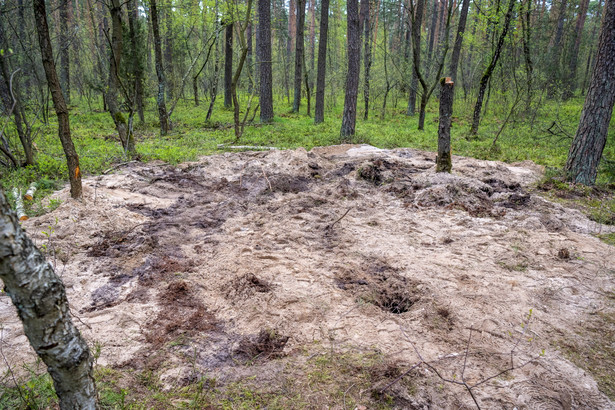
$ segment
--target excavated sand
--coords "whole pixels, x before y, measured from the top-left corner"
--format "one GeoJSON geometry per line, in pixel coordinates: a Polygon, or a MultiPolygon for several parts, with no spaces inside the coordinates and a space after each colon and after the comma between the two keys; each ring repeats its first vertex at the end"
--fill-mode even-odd
{"type": "MultiPolygon", "coordinates": [[[[193,364],[222,381],[235,379],[243,373],[235,357],[246,337],[256,338],[263,329],[274,329],[286,338],[273,349],[288,362],[316,342],[324,351],[377,351],[404,368],[419,362],[416,350],[447,377],[460,377],[469,333],[473,327],[465,374],[466,381],[476,383],[509,366],[511,348],[520,340],[513,354],[516,365],[538,358],[525,366],[473,389],[483,408],[615,408],[590,375],[571,363],[557,347],[557,341],[579,334],[596,312],[613,310],[613,302],[604,296],[614,290],[615,250],[591,235],[610,229],[587,219],[581,213],[550,202],[532,193],[529,187],[543,175],[540,167],[530,162],[511,165],[454,156],[452,175],[435,173],[434,154],[410,149],[380,150],[372,147],[346,145],[293,151],[225,153],[175,167],[156,162],[127,164],[109,175],[84,179],[84,203],[70,201],[67,189],[55,193],[64,203],[51,213],[22,223],[37,245],[45,245],[66,286],[76,324],[88,340],[103,347],[98,363],[107,366],[156,369],[168,386],[180,384],[193,364]],[[153,358],[159,349],[167,352],[159,364],[153,358]],[[531,321],[522,328],[531,309],[531,321]]],[[[389,393],[398,395],[399,408],[444,408],[473,407],[472,399],[463,388],[440,382],[432,371],[423,366],[414,376],[419,387],[412,395],[393,385],[389,393]]],[[[3,353],[14,368],[35,359],[7,295],[0,295],[3,353]]],[[[276,379],[262,371],[263,380],[276,379]]]]}

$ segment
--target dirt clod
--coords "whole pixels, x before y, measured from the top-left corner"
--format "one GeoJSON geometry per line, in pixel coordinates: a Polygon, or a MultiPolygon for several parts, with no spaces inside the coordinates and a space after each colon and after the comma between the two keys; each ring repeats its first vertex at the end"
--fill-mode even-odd
{"type": "Polygon", "coordinates": [[[262,360],[266,360],[281,356],[283,350],[289,339],[289,337],[281,334],[276,329],[261,329],[257,335],[244,337],[240,342],[239,345],[234,352],[235,355],[251,361],[258,359],[262,360]]]}

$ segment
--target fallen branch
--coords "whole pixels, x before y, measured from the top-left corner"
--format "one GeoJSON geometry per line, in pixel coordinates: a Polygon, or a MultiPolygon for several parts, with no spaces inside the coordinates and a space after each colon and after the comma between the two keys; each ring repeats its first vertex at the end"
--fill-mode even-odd
{"type": "Polygon", "coordinates": [[[264,167],[261,167],[261,168],[263,175],[265,178],[269,186],[270,191],[273,192],[272,185],[265,172],[264,167]]]}
{"type": "Polygon", "coordinates": [[[238,145],[240,146],[234,145],[218,144],[217,147],[219,149],[229,149],[244,150],[248,149],[253,150],[278,150],[280,149],[276,147],[264,146],[258,146],[242,145],[238,145]]]}
{"type": "Polygon", "coordinates": [[[477,387],[486,383],[511,371],[522,368],[543,356],[544,352],[525,361],[520,364],[514,365],[514,354],[525,334],[531,319],[532,311],[531,311],[522,325],[523,330],[515,342],[510,352],[510,366],[505,369],[500,371],[473,384],[467,384],[465,377],[465,372],[467,368],[467,362],[473,331],[479,330],[472,327],[469,328],[470,331],[466,345],[464,355],[464,359],[460,377],[458,381],[455,376],[451,379],[444,377],[433,364],[424,359],[415,345],[410,339],[404,329],[400,326],[400,330],[405,338],[412,347],[420,361],[409,368],[409,369],[379,391],[382,394],[414,370],[423,365],[435,373],[442,381],[464,387],[471,397],[478,410],[482,409],[473,391],[477,387]]]}
{"type": "Polygon", "coordinates": [[[325,230],[331,230],[334,226],[336,224],[342,220],[350,211],[352,208],[353,207],[347,209],[347,210],[341,217],[331,224],[326,226],[325,230]]]}

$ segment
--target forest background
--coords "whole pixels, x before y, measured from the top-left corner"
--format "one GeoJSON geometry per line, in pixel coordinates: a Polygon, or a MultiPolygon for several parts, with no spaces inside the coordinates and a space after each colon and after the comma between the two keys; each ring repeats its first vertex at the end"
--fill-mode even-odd
{"type": "MultiPolygon", "coordinates": [[[[404,146],[435,150],[437,142],[439,78],[448,75],[455,80],[452,141],[453,154],[505,161],[531,160],[555,169],[562,167],[576,129],[596,53],[604,1],[510,1],[490,0],[464,1],[363,1],[360,6],[360,57],[359,78],[356,132],[339,137],[348,69],[347,4],[342,1],[299,0],[260,2],[269,5],[270,25],[259,23],[260,8],[250,2],[196,1],[127,2],[80,0],[47,2],[48,19],[56,67],[69,108],[73,138],[83,174],[95,174],[135,156],[142,160],[160,159],[174,164],[219,150],[219,144],[239,141],[241,145],[275,146],[280,148],[311,147],[345,142],[366,143],[385,148],[404,146]],[[265,64],[255,43],[259,30],[270,34],[272,82],[271,89],[273,115],[259,122],[260,71],[265,64]],[[314,122],[318,61],[325,71],[320,124],[314,122]],[[119,118],[134,141],[134,152],[119,129],[119,118]],[[318,56],[324,33],[327,41],[322,59],[318,56]],[[161,120],[159,105],[162,99],[167,120],[161,120]],[[420,115],[423,95],[425,118],[423,126],[420,115]],[[483,92],[480,107],[476,98],[483,92]],[[236,105],[231,94],[235,86],[236,105]],[[157,65],[156,44],[160,46],[157,65]],[[326,14],[329,27],[322,23],[326,14]]],[[[34,14],[28,2],[12,0],[0,4],[0,38],[2,78],[0,85],[3,112],[2,157],[2,185],[7,188],[40,180],[42,189],[57,187],[57,182],[66,178],[66,164],[56,132],[57,126],[41,60],[34,14]]],[[[597,181],[611,184],[615,177],[614,148],[610,134],[597,181]]]]}

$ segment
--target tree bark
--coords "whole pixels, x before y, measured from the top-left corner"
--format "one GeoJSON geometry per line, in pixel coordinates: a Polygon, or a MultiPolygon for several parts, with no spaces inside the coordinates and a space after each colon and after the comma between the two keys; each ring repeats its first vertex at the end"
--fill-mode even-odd
{"type": "Polygon", "coordinates": [[[595,65],[593,70],[578,129],[570,149],[565,169],[567,174],[567,178],[571,181],[588,185],[593,185],[596,179],[598,166],[607,140],[608,130],[615,102],[615,0],[607,0],[603,17],[595,65]]]}
{"type": "Polygon", "coordinates": [[[161,41],[158,17],[157,5],[156,0],[150,0],[150,11],[154,41],[155,60],[155,64],[158,83],[158,90],[156,99],[157,103],[161,134],[163,136],[167,134],[169,130],[168,112],[166,106],[165,96],[166,80],[164,70],[162,55],[161,41]]]}
{"type": "Polygon", "coordinates": [[[273,109],[272,84],[272,61],[271,38],[271,15],[270,0],[258,0],[258,26],[256,43],[258,57],[260,81],[259,82],[260,92],[259,96],[260,112],[260,121],[264,123],[272,122],[274,114],[273,109]]]}
{"type": "Polygon", "coordinates": [[[138,18],[138,12],[136,0],[129,0],[128,5],[128,15],[130,38],[133,57],[132,64],[132,73],[134,77],[134,87],[135,103],[141,125],[145,122],[144,114],[143,91],[143,62],[141,57],[141,49],[143,46],[139,33],[137,24],[138,18]]]}
{"type": "Polygon", "coordinates": [[[547,98],[554,98],[556,91],[560,84],[561,80],[560,60],[564,25],[566,15],[567,0],[560,0],[560,6],[558,10],[558,14],[556,31],[550,55],[547,85],[547,98]]]}
{"type": "Polygon", "coordinates": [[[589,3],[589,0],[581,0],[579,7],[579,11],[573,35],[573,46],[570,55],[569,65],[564,84],[563,100],[567,100],[571,98],[576,90],[577,82],[577,76],[578,56],[585,22],[589,3]]]}
{"type": "Polygon", "coordinates": [[[411,20],[411,38],[412,42],[413,66],[412,79],[408,104],[407,115],[415,116],[417,91],[419,85],[418,72],[420,71],[421,57],[421,30],[423,18],[424,4],[424,0],[418,0],[415,8],[412,4],[413,0],[409,0],[411,5],[409,16],[411,20]]]}
{"type": "Polygon", "coordinates": [[[175,74],[174,53],[173,30],[172,8],[173,6],[170,0],[163,9],[164,21],[166,27],[166,31],[164,34],[164,54],[166,65],[166,72],[167,76],[166,81],[166,86],[167,96],[170,101],[175,97],[175,74]]]}
{"type": "MultiPolygon", "coordinates": [[[[24,150],[25,161],[25,165],[35,165],[34,160],[30,130],[24,120],[22,115],[23,111],[19,94],[16,90],[17,88],[14,80],[11,85],[11,71],[8,57],[9,53],[3,53],[0,57],[0,74],[3,78],[2,85],[3,92],[0,92],[0,96],[7,111],[14,105],[13,112],[15,127],[22,146],[24,150]]],[[[8,46],[6,36],[2,22],[0,20],[0,48],[7,50],[8,46]]],[[[19,166],[14,156],[9,155],[9,157],[15,166],[19,166]]],[[[10,153],[8,150],[5,154],[10,153]]]]}
{"type": "Polygon", "coordinates": [[[348,142],[355,133],[356,113],[358,88],[360,67],[360,30],[359,17],[358,0],[347,0],[347,43],[348,69],[346,79],[346,89],[342,124],[340,134],[342,142],[348,142]]]}
{"type": "MultiPolygon", "coordinates": [[[[459,20],[457,33],[452,53],[449,71],[453,82],[455,82],[457,74],[460,54],[464,36],[466,25],[469,6],[470,0],[463,0],[459,20]]],[[[455,87],[450,87],[453,89],[455,87]]]]}
{"type": "MultiPolygon", "coordinates": [[[[17,217],[10,207],[3,193],[0,191],[0,277],[4,284],[4,288],[15,306],[24,328],[24,332],[34,350],[46,365],[48,371],[52,378],[61,409],[96,409],[96,391],[92,367],[92,359],[87,344],[72,322],[64,285],[51,266],[21,228],[17,217]]],[[[43,0],[33,0],[44,4],[43,0]]]]}
{"type": "Polygon", "coordinates": [[[233,63],[233,23],[229,22],[226,26],[225,31],[225,55],[224,78],[225,93],[224,94],[224,107],[228,108],[232,107],[232,93],[233,63]]]}
{"type": "Polygon", "coordinates": [[[297,8],[296,34],[295,39],[295,62],[294,85],[294,93],[293,112],[299,112],[301,102],[302,80],[302,72],[304,60],[304,38],[305,14],[306,0],[296,0],[297,8]]]}
{"type": "Polygon", "coordinates": [[[324,121],[324,109],[325,89],[326,67],[328,31],[329,0],[321,0],[321,9],[320,32],[318,51],[317,74],[315,113],[314,119],[315,125],[324,121]]]}
{"type": "Polygon", "coordinates": [[[126,153],[130,156],[136,155],[134,140],[134,136],[126,118],[122,112],[119,104],[118,97],[120,82],[119,74],[120,64],[123,46],[123,28],[121,18],[121,7],[120,0],[112,0],[110,9],[111,11],[112,29],[108,87],[105,99],[109,111],[115,124],[120,141],[126,153]]]}
{"type": "Polygon", "coordinates": [[[361,5],[361,12],[363,15],[362,21],[364,33],[364,84],[363,88],[364,104],[364,120],[368,120],[369,116],[370,88],[370,73],[372,61],[371,50],[370,14],[371,13],[369,0],[364,0],[361,5]]]}
{"type": "Polygon", "coordinates": [[[70,106],[70,94],[71,90],[70,83],[70,68],[69,49],[68,22],[69,18],[68,13],[68,0],[60,0],[59,10],[60,14],[60,34],[59,38],[60,50],[60,68],[61,84],[66,103],[70,106]]]}
{"type": "Polygon", "coordinates": [[[253,80],[254,82],[253,73],[253,28],[252,23],[249,23],[247,29],[246,37],[247,43],[247,71],[249,79],[248,80],[248,93],[251,94],[253,89],[253,80]]]}
{"type": "Polygon", "coordinates": [[[81,174],[79,166],[79,159],[72,141],[71,136],[68,109],[60,85],[55,66],[47,21],[47,17],[44,0],[33,0],[34,13],[43,63],[49,89],[50,89],[54,106],[58,120],[58,133],[67,161],[69,176],[71,197],[75,199],[82,199],[82,194],[81,174]]]}
{"type": "Polygon", "coordinates": [[[449,76],[449,78],[441,78],[441,89],[439,115],[438,142],[438,153],[436,161],[436,172],[451,172],[452,168],[451,147],[451,132],[450,134],[453,103],[454,89],[454,83],[449,76]]]}
{"type": "Polygon", "coordinates": [[[483,75],[480,81],[479,91],[474,110],[472,126],[471,125],[470,135],[476,135],[478,131],[482,106],[487,85],[500,56],[502,47],[509,28],[513,13],[514,6],[516,0],[510,0],[508,9],[505,16],[504,25],[489,65],[483,75]]]}

